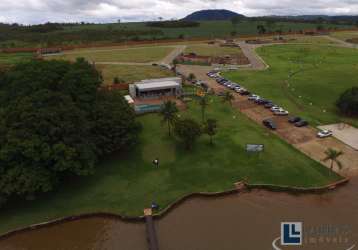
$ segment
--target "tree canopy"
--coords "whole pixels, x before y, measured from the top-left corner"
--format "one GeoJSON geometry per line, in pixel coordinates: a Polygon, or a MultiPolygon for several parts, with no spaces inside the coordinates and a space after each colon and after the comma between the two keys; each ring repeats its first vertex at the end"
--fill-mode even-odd
{"type": "Polygon", "coordinates": [[[174,129],[174,131],[177,137],[183,141],[187,149],[191,149],[193,146],[196,140],[201,136],[202,132],[200,124],[198,124],[195,120],[191,119],[187,118],[189,119],[184,119],[176,121],[174,129]]]}
{"type": "Polygon", "coordinates": [[[353,116],[357,116],[358,114],[358,87],[354,87],[350,89],[349,89],[343,93],[340,97],[337,102],[337,106],[342,113],[346,115],[353,116]]]}
{"type": "Polygon", "coordinates": [[[68,176],[82,176],[92,174],[99,159],[105,155],[122,149],[135,143],[137,139],[137,135],[140,127],[136,122],[134,113],[119,93],[98,91],[102,78],[96,69],[82,58],[73,63],[62,61],[33,61],[17,65],[0,75],[0,201],[12,197],[18,197],[27,198],[32,197],[38,193],[51,191],[68,176]]]}

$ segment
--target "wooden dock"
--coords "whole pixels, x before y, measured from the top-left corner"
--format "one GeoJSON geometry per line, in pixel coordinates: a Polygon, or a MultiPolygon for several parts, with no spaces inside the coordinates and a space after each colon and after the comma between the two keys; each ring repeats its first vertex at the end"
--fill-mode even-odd
{"type": "Polygon", "coordinates": [[[152,215],[152,209],[145,209],[144,212],[146,222],[146,226],[147,238],[149,250],[159,250],[159,247],[156,232],[152,215]]]}

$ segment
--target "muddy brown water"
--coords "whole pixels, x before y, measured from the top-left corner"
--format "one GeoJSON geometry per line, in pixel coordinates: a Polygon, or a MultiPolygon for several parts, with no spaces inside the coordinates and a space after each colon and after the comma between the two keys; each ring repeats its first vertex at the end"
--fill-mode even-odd
{"type": "MultiPolygon", "coordinates": [[[[258,190],[248,193],[231,195],[220,198],[195,198],[187,201],[162,218],[155,222],[158,237],[161,250],[256,250],[273,249],[271,241],[280,236],[280,222],[285,221],[302,221],[304,230],[304,245],[300,247],[280,247],[280,249],[295,249],[344,250],[355,244],[358,250],[358,178],[354,178],[349,184],[334,191],[323,194],[295,195],[258,190]],[[324,234],[326,228],[336,229],[340,233],[332,234],[324,234]],[[320,231],[325,238],[320,238],[312,232],[320,231]]],[[[0,250],[143,250],[148,249],[145,231],[145,225],[141,223],[126,223],[117,220],[98,218],[91,218],[65,223],[18,234],[0,241],[0,250]]]]}

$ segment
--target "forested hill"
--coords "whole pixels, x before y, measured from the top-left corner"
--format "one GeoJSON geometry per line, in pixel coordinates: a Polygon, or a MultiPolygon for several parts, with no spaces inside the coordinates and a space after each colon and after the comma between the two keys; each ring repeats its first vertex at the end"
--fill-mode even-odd
{"type": "Polygon", "coordinates": [[[234,17],[244,17],[244,16],[232,11],[226,10],[202,10],[193,13],[185,17],[184,20],[191,21],[204,21],[223,20],[229,20],[233,18],[234,17]]]}

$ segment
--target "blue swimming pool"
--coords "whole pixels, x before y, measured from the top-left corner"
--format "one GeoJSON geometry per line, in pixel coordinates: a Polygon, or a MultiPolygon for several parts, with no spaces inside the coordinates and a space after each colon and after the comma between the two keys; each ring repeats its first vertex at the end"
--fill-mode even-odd
{"type": "Polygon", "coordinates": [[[153,105],[145,104],[141,104],[139,105],[135,105],[134,110],[135,108],[135,112],[139,114],[146,113],[155,112],[159,112],[161,110],[162,106],[163,105],[153,105]]]}

